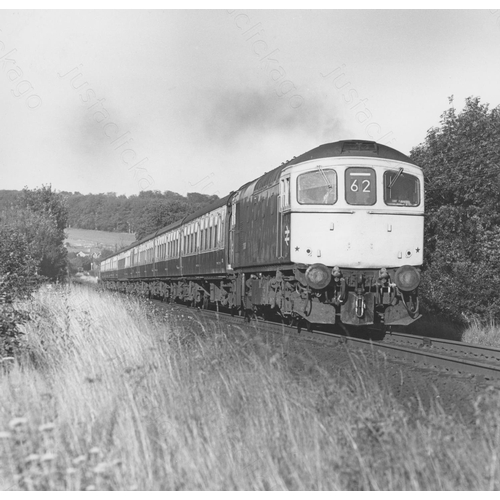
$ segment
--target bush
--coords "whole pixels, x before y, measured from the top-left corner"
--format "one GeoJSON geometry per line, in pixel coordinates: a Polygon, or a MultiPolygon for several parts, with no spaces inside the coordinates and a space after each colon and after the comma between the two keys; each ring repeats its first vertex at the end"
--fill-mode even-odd
{"type": "Polygon", "coordinates": [[[21,195],[16,200],[17,205],[3,211],[0,225],[0,356],[12,356],[20,346],[21,332],[19,327],[29,317],[15,306],[17,301],[29,298],[34,290],[47,278],[54,280],[63,278],[66,273],[66,250],[63,244],[67,213],[63,199],[51,190],[49,185],[33,190],[24,189],[21,195]]]}
{"type": "Polygon", "coordinates": [[[458,319],[472,315],[482,318],[500,318],[500,198],[497,193],[500,180],[500,106],[490,111],[487,104],[481,104],[479,98],[467,98],[464,110],[457,115],[453,106],[442,115],[440,127],[431,129],[428,133],[425,142],[412,150],[411,158],[423,168],[426,179],[426,209],[425,238],[426,248],[423,279],[421,291],[427,309],[458,319]]]}
{"type": "Polygon", "coordinates": [[[25,235],[15,225],[9,224],[0,226],[0,356],[12,356],[19,345],[21,333],[18,327],[30,317],[25,313],[16,309],[15,304],[17,300],[28,298],[41,282],[41,278],[38,274],[39,264],[30,253],[29,244],[25,235]]]}

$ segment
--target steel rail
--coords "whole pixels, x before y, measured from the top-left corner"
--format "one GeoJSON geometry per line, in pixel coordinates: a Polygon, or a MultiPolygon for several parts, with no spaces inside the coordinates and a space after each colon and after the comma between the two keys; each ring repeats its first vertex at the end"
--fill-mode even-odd
{"type": "Polygon", "coordinates": [[[476,344],[470,344],[452,340],[408,334],[399,332],[391,332],[386,335],[384,341],[403,342],[409,344],[427,348],[433,348],[449,352],[496,361],[500,361],[500,348],[484,346],[476,344]]]}

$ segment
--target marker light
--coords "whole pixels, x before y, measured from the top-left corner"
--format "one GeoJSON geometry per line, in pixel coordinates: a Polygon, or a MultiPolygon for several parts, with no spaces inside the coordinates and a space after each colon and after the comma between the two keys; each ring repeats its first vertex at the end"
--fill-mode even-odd
{"type": "Polygon", "coordinates": [[[305,273],[305,277],[308,284],[311,288],[318,289],[318,290],[327,287],[331,280],[331,274],[329,269],[323,264],[319,263],[315,263],[308,267],[305,273]]]}
{"type": "Polygon", "coordinates": [[[401,267],[396,271],[395,276],[395,281],[398,288],[403,291],[407,292],[415,290],[418,286],[420,282],[420,273],[412,266],[406,265],[401,267]]]}

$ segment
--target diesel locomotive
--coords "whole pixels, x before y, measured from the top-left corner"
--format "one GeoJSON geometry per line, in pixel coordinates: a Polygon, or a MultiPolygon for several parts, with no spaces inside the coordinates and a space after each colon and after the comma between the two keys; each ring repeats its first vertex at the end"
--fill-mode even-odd
{"type": "Polygon", "coordinates": [[[203,209],[159,230],[104,260],[101,264],[100,279],[107,288],[150,295],[203,307],[222,307],[248,315],[278,315],[288,321],[305,319],[309,324],[380,325],[408,325],[419,317],[418,288],[423,257],[424,205],[424,183],[422,171],[409,157],[385,145],[363,140],[344,140],[322,145],[284,163],[203,209]]]}

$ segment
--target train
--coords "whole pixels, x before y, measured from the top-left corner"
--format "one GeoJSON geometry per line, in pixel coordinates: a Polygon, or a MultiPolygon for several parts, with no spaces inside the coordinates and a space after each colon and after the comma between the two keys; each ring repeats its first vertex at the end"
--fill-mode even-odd
{"type": "Polygon", "coordinates": [[[139,240],[103,260],[100,267],[100,281],[108,289],[137,293],[203,308],[222,308],[247,317],[278,317],[289,323],[305,321],[307,325],[350,325],[354,327],[408,325],[420,318],[418,290],[421,279],[424,245],[424,181],[422,169],[404,154],[386,145],[366,140],[343,140],[321,145],[276,167],[204,208],[139,240]]]}

